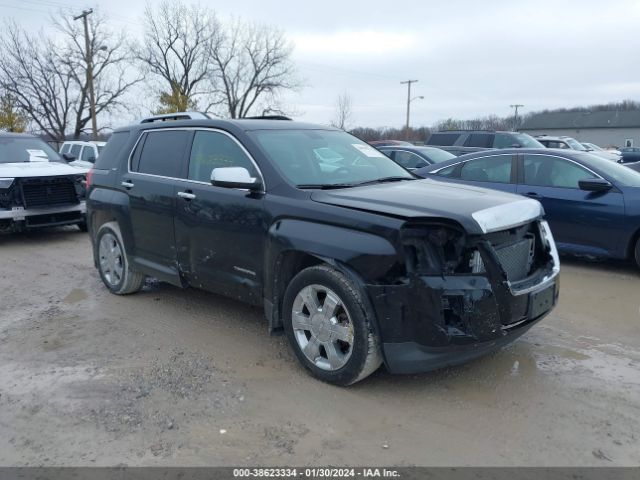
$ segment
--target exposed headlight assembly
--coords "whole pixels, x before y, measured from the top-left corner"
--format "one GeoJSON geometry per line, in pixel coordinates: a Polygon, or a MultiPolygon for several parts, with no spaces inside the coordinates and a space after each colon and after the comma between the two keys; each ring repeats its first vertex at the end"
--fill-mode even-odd
{"type": "Polygon", "coordinates": [[[408,272],[426,275],[442,275],[454,272],[463,260],[466,240],[463,233],[449,226],[437,225],[410,225],[402,229],[402,239],[408,272]]]}

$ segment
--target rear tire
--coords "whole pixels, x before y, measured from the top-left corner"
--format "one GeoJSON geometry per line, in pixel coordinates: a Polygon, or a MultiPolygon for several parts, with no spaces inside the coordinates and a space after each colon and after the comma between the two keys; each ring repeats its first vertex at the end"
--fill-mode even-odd
{"type": "Polygon", "coordinates": [[[132,270],[129,264],[119,228],[116,223],[109,223],[101,227],[96,238],[95,247],[97,249],[98,269],[102,280],[106,287],[114,294],[123,295],[134,293],[140,290],[144,284],[145,278],[144,274],[132,270]]]}
{"type": "Polygon", "coordinates": [[[298,359],[311,374],[320,380],[340,386],[347,386],[362,380],[378,369],[382,362],[379,340],[372,328],[373,313],[361,296],[360,291],[349,278],[337,270],[325,265],[320,265],[307,268],[296,275],[286,289],[283,304],[283,317],[285,330],[290,343],[298,359]]]}

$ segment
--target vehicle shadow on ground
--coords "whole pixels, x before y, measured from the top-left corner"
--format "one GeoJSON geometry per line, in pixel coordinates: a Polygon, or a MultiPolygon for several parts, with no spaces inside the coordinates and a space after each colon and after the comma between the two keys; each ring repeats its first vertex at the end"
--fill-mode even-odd
{"type": "Polygon", "coordinates": [[[577,267],[595,271],[600,271],[604,272],[631,275],[640,277],[640,268],[634,265],[632,261],[628,260],[600,259],[589,259],[581,257],[566,255],[562,255],[560,259],[561,261],[561,266],[577,267]]]}
{"type": "Polygon", "coordinates": [[[41,247],[54,243],[62,243],[69,240],[71,236],[85,235],[89,242],[88,233],[80,231],[76,226],[66,226],[64,227],[53,227],[22,231],[23,232],[0,232],[0,246],[31,245],[41,247]]]}

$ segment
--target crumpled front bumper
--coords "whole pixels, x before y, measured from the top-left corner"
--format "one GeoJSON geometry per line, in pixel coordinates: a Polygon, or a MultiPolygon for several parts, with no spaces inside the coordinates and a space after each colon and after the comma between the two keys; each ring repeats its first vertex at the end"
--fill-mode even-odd
{"type": "Polygon", "coordinates": [[[535,286],[519,291],[513,290],[507,282],[490,282],[489,277],[476,275],[441,277],[415,276],[407,285],[372,285],[366,286],[376,312],[386,367],[393,373],[417,373],[463,363],[497,349],[516,339],[550,312],[557,301],[559,290],[559,278],[557,270],[535,286]]]}

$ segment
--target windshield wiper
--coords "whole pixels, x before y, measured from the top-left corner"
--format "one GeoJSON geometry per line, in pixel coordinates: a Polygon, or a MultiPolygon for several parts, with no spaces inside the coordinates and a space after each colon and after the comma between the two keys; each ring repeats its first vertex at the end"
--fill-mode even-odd
{"type": "Polygon", "coordinates": [[[406,180],[412,180],[416,179],[414,177],[396,176],[392,176],[388,177],[385,177],[368,181],[361,182],[356,185],[359,186],[368,185],[370,184],[385,183],[406,180]]]}
{"type": "Polygon", "coordinates": [[[348,183],[344,183],[340,184],[301,184],[297,185],[297,188],[302,189],[316,189],[327,190],[332,189],[347,188],[356,186],[356,184],[348,183]]]}

